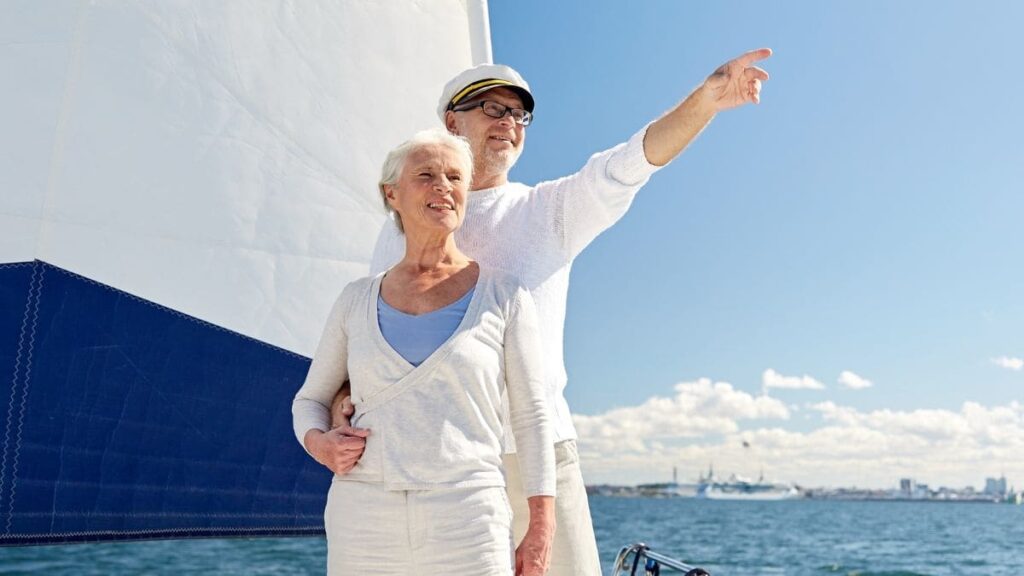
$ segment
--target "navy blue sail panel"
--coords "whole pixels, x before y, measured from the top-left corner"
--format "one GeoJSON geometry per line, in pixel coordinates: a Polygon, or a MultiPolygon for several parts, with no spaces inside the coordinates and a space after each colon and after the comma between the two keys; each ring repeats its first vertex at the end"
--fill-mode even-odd
{"type": "Polygon", "coordinates": [[[302,452],[291,431],[290,401],[308,369],[309,359],[214,326],[39,261],[0,267],[0,541],[0,545],[157,538],[308,534],[323,533],[322,513],[331,475],[302,452]]]}

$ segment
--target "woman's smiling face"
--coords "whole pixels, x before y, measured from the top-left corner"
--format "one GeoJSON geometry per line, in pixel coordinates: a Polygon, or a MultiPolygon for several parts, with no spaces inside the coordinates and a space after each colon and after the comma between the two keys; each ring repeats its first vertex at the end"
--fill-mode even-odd
{"type": "Polygon", "coordinates": [[[385,190],[389,204],[400,216],[406,234],[452,233],[461,225],[465,214],[465,205],[472,167],[468,165],[464,156],[449,146],[438,144],[428,144],[413,150],[406,158],[398,181],[393,185],[386,185],[385,190]]]}

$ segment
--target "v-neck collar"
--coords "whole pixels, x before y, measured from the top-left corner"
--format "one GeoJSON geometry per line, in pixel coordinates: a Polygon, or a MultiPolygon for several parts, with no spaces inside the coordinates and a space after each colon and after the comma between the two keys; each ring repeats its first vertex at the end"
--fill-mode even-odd
{"type": "Polygon", "coordinates": [[[454,332],[418,366],[414,366],[393,348],[384,337],[380,327],[377,309],[377,302],[380,295],[381,284],[386,272],[379,274],[372,282],[370,296],[367,307],[367,321],[374,340],[381,352],[393,361],[405,368],[407,373],[402,379],[387,388],[392,388],[416,374],[429,372],[434,366],[441,362],[449,355],[468,327],[476,321],[481,299],[481,287],[489,277],[489,272],[480,266],[478,277],[475,286],[471,289],[473,293],[464,315],[454,332]]]}

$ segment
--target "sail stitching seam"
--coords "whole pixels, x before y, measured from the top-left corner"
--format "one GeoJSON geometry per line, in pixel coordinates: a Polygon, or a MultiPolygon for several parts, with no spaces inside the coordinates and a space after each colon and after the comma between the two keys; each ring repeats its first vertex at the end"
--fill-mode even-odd
{"type": "Polygon", "coordinates": [[[88,512],[71,514],[67,513],[52,514],[48,512],[40,512],[36,513],[22,513],[17,515],[21,517],[49,517],[53,516],[63,518],[193,518],[223,518],[227,519],[250,518],[321,518],[322,514],[295,515],[284,513],[277,514],[215,513],[195,513],[191,514],[177,513],[100,513],[88,512]]]}
{"type": "Polygon", "coordinates": [[[211,527],[203,528],[177,528],[154,530],[129,530],[121,531],[113,530],[91,531],[82,531],[51,533],[43,533],[23,534],[0,537],[0,541],[9,540],[20,540],[36,538],[71,537],[114,535],[133,536],[183,534],[226,534],[264,532],[268,531],[275,532],[314,531],[321,533],[325,532],[322,525],[313,525],[312,526],[280,527],[222,528],[211,527]]]}
{"type": "Polygon", "coordinates": [[[14,378],[8,412],[8,419],[5,436],[3,464],[0,473],[0,497],[3,493],[3,483],[7,475],[7,455],[12,442],[10,437],[12,426],[16,426],[10,477],[10,494],[7,500],[5,530],[4,534],[10,534],[13,520],[13,510],[16,490],[18,461],[26,400],[29,385],[38,317],[38,309],[45,269],[40,266],[33,266],[33,272],[19,339],[14,378]],[[25,374],[19,387],[19,374],[21,370],[21,363],[27,337],[27,356],[25,360],[25,374]],[[15,400],[21,392],[17,418],[15,425],[14,412],[15,400]]]}
{"type": "Polygon", "coordinates": [[[152,302],[142,298],[107,285],[97,281],[48,264],[43,263],[63,274],[95,285],[146,305],[177,316],[190,322],[248,340],[269,349],[286,354],[294,358],[309,362],[309,358],[285,349],[277,347],[262,341],[196,318],[170,308],[152,302]]]}

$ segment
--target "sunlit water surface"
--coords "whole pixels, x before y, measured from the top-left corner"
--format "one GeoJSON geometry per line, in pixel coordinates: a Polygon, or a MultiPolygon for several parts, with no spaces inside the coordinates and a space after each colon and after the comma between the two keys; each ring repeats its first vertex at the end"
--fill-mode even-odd
{"type": "MultiPolygon", "coordinates": [[[[597,538],[606,575],[620,546],[640,540],[658,551],[709,569],[713,575],[827,575],[870,576],[953,575],[1024,576],[1024,507],[1006,505],[893,502],[835,502],[823,501],[729,502],[682,499],[626,499],[595,497],[591,502],[597,538]]],[[[137,574],[178,576],[194,574],[244,575],[322,574],[325,570],[326,543],[320,538],[273,538],[143,542],[0,548],[0,574],[94,575],[137,574]]]]}

